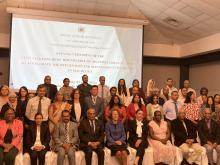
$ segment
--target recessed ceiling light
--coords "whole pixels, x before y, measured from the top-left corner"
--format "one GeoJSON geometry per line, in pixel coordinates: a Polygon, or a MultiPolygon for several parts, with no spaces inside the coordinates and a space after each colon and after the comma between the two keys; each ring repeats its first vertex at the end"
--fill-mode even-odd
{"type": "Polygon", "coordinates": [[[182,24],[177,20],[173,18],[169,17],[163,20],[163,21],[173,26],[177,27],[182,24]]]}

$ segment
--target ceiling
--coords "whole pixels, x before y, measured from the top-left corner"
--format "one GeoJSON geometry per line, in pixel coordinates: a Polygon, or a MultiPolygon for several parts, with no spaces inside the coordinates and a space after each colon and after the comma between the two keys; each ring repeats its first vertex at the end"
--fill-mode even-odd
{"type": "Polygon", "coordinates": [[[46,10],[70,12],[84,14],[101,15],[105,16],[129,18],[143,19],[147,18],[150,20],[150,24],[145,26],[144,31],[144,42],[147,43],[182,44],[220,32],[220,0],[0,0],[0,33],[10,33],[10,15],[6,13],[6,6],[46,10]],[[164,21],[168,19],[170,21],[164,21]]]}

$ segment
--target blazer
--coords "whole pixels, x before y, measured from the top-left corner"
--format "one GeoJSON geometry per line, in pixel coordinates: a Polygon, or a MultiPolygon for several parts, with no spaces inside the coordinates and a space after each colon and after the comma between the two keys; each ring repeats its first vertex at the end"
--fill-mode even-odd
{"type": "MultiPolygon", "coordinates": [[[[70,104],[72,105],[70,114],[71,118],[71,121],[76,122],[76,117],[74,103],[72,100],[70,104]]],[[[83,101],[80,101],[81,110],[80,121],[84,119],[86,115],[85,107],[83,101]]]]}
{"type": "Polygon", "coordinates": [[[201,142],[201,145],[207,144],[207,141],[212,141],[210,142],[220,144],[220,132],[219,128],[220,129],[218,124],[217,123],[217,122],[212,119],[211,120],[211,125],[210,123],[211,128],[209,129],[208,130],[207,124],[205,120],[206,119],[203,119],[198,122],[198,131],[201,142]]]}
{"type": "MultiPolygon", "coordinates": [[[[13,136],[12,142],[11,144],[16,147],[20,152],[22,145],[23,128],[23,124],[20,120],[16,119],[14,119],[14,120],[11,127],[12,132],[13,136]]],[[[4,138],[9,126],[6,122],[5,120],[0,120],[0,145],[4,142],[4,138]]]]}
{"type": "Polygon", "coordinates": [[[191,121],[185,118],[184,121],[187,129],[187,133],[186,130],[181,120],[177,118],[172,121],[171,122],[171,127],[174,137],[174,144],[179,147],[180,146],[188,139],[194,139],[194,143],[198,142],[196,141],[197,135],[197,130],[195,124],[191,121]]]}
{"type": "MultiPolygon", "coordinates": [[[[55,128],[53,136],[55,144],[55,151],[59,151],[58,150],[62,145],[65,141],[65,123],[63,122],[58,123],[55,127],[55,128]]],[[[73,146],[75,148],[79,141],[78,131],[78,127],[76,123],[69,121],[69,141],[73,146]]]]}
{"type": "Polygon", "coordinates": [[[52,103],[54,100],[55,96],[57,92],[57,86],[53,84],[40,84],[44,86],[45,86],[46,90],[46,98],[47,96],[50,100],[51,98],[52,103]]]}
{"type": "MultiPolygon", "coordinates": [[[[50,144],[50,134],[49,127],[47,122],[42,122],[42,123],[40,127],[40,140],[42,145],[44,145],[46,150],[49,151],[50,149],[49,142],[50,144]]],[[[26,141],[23,143],[26,143],[27,151],[31,150],[31,148],[34,144],[36,140],[37,129],[36,122],[35,124],[34,122],[30,124],[27,131],[26,136],[26,141]]]]}
{"type": "Polygon", "coordinates": [[[104,102],[102,98],[97,96],[95,105],[92,100],[92,96],[88,96],[90,97],[86,97],[85,100],[85,108],[86,112],[89,108],[93,108],[95,109],[97,114],[96,114],[99,119],[102,119],[103,115],[104,107],[104,102]]]}
{"type": "Polygon", "coordinates": [[[136,132],[137,126],[137,121],[135,120],[131,120],[131,122],[130,120],[128,124],[129,136],[128,141],[129,143],[132,147],[135,146],[136,141],[139,139],[143,140],[141,141],[146,141],[148,144],[147,136],[148,138],[149,127],[148,129],[148,124],[147,120],[143,120],[142,123],[143,123],[142,128],[142,136],[143,137],[139,138],[136,132]]]}
{"type": "Polygon", "coordinates": [[[95,120],[95,132],[93,131],[89,121],[90,120],[86,119],[82,121],[81,122],[79,128],[80,147],[81,148],[89,147],[88,146],[88,142],[95,142],[97,141],[101,143],[101,147],[104,141],[104,125],[101,120],[95,120]]]}

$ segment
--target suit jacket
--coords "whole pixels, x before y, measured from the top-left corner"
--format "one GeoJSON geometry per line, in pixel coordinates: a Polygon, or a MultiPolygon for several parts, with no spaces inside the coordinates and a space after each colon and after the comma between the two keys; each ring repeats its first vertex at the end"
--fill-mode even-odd
{"type": "Polygon", "coordinates": [[[53,103],[55,96],[57,92],[57,86],[53,84],[43,84],[41,85],[45,86],[46,90],[46,97],[50,98],[53,103]]]}
{"type": "Polygon", "coordinates": [[[217,122],[212,119],[211,120],[210,128],[209,130],[206,122],[205,119],[203,119],[199,121],[198,126],[198,131],[201,142],[201,145],[207,144],[207,141],[212,141],[210,142],[220,144],[220,132],[219,128],[220,129],[217,123],[217,122]]]}
{"type": "MultiPolygon", "coordinates": [[[[49,129],[48,124],[47,122],[43,122],[40,127],[40,138],[41,144],[45,146],[45,149],[49,151],[50,149],[49,142],[50,144],[50,133],[49,129]]],[[[36,123],[31,123],[28,128],[26,135],[26,141],[23,143],[26,143],[27,151],[30,150],[31,150],[31,148],[34,144],[36,139],[37,129],[36,123]]]]}
{"type": "Polygon", "coordinates": [[[198,142],[196,141],[197,135],[197,130],[195,124],[191,121],[185,118],[184,121],[187,129],[187,133],[186,130],[181,120],[177,118],[178,119],[176,119],[171,122],[171,126],[174,137],[175,141],[174,139],[174,144],[179,147],[180,146],[188,139],[194,139],[194,143],[198,142]]]}
{"type": "Polygon", "coordinates": [[[96,114],[99,119],[102,119],[103,115],[104,107],[104,102],[102,98],[97,96],[95,105],[92,100],[92,96],[88,96],[90,97],[86,97],[85,100],[85,108],[86,112],[89,108],[94,108],[96,110],[96,114]]]}
{"type": "MultiPolygon", "coordinates": [[[[53,136],[55,144],[55,146],[54,146],[56,151],[58,151],[58,150],[62,145],[65,141],[65,123],[63,122],[58,123],[55,127],[55,128],[53,136]]],[[[79,141],[78,132],[78,127],[76,123],[69,121],[69,143],[71,143],[75,149],[79,141]]]]}
{"type": "Polygon", "coordinates": [[[84,119],[86,120],[81,121],[79,128],[80,147],[81,148],[89,147],[88,146],[88,142],[97,142],[97,141],[101,143],[101,147],[104,141],[104,124],[99,120],[95,120],[95,133],[93,130],[88,119],[84,119]]]}
{"type": "MultiPolygon", "coordinates": [[[[70,113],[71,117],[71,121],[76,122],[76,119],[75,108],[73,100],[70,104],[72,105],[71,112],[70,113]]],[[[81,110],[80,121],[84,119],[86,115],[85,108],[83,101],[80,101],[81,110]]]]}
{"type": "Polygon", "coordinates": [[[137,123],[136,120],[131,120],[131,122],[130,120],[128,124],[129,132],[129,136],[128,141],[129,143],[132,147],[135,146],[136,141],[139,139],[142,139],[140,140],[148,142],[147,138],[148,136],[148,122],[145,120],[142,121],[143,125],[142,126],[142,136],[143,137],[139,138],[136,132],[137,127],[137,123]]]}

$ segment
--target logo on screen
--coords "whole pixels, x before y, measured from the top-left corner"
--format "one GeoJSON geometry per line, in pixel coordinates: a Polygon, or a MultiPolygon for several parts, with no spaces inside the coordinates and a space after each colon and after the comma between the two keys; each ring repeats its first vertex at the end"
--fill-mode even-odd
{"type": "Polygon", "coordinates": [[[83,33],[85,32],[85,28],[83,27],[78,27],[78,32],[83,33]]]}

